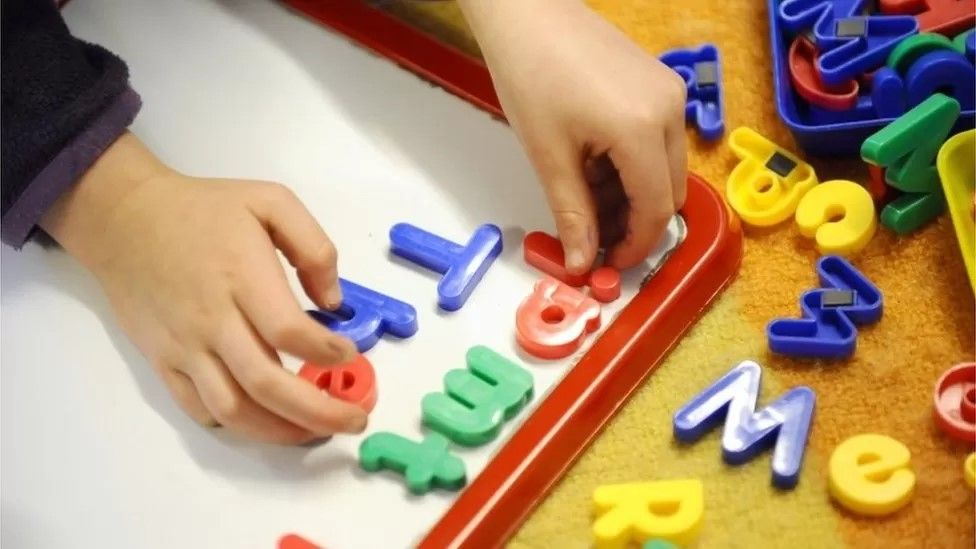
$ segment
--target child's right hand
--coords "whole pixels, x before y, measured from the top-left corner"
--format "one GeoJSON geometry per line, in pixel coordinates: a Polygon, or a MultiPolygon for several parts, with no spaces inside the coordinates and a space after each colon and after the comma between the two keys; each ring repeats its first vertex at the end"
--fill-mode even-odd
{"type": "Polygon", "coordinates": [[[686,86],[684,80],[580,0],[462,0],[458,1],[477,38],[506,117],[525,149],[542,183],[565,254],[567,270],[577,275],[590,271],[599,248],[607,249],[606,263],[620,270],[641,264],[661,241],[673,216],[683,205],[686,196],[687,152],[685,124],[686,86]]]}
{"type": "Polygon", "coordinates": [[[318,307],[335,308],[341,301],[336,269],[336,250],[316,221],[292,193],[280,185],[256,182],[199,179],[181,175],[165,167],[130,133],[111,146],[73,189],[61,197],[41,222],[44,229],[98,277],[126,333],[146,356],[183,410],[202,425],[219,425],[249,438],[285,444],[297,444],[338,433],[355,433],[364,430],[367,418],[362,409],[334,398],[282,368],[276,352],[284,352],[301,359],[325,365],[351,360],[357,351],[350,341],[331,332],[306,315],[290,288],[275,249],[280,250],[296,270],[307,294],[318,307]]]}

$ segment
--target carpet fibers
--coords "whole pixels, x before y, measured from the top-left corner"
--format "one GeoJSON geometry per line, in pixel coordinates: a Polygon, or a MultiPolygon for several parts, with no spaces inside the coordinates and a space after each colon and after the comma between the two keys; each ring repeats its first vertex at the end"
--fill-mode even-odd
{"type": "MultiPolygon", "coordinates": [[[[839,363],[804,362],[775,357],[767,352],[764,328],[772,318],[799,316],[798,295],[817,284],[814,266],[818,253],[790,222],[768,230],[746,232],[746,249],[740,275],[575,465],[509,544],[515,549],[591,547],[591,496],[600,484],[695,477],[705,486],[705,519],[696,547],[881,548],[970,548],[974,546],[974,492],[963,482],[962,463],[973,447],[950,440],[933,424],[931,400],[934,381],[951,365],[974,359],[974,302],[950,222],[945,215],[916,234],[900,238],[883,227],[854,262],[885,294],[885,309],[882,321],[861,331],[855,357],[839,363]],[[770,486],[770,456],[768,452],[742,466],[728,467],[720,460],[720,428],[692,446],[677,446],[671,434],[671,414],[690,397],[743,359],[754,359],[764,367],[760,407],[794,385],[807,385],[817,393],[817,408],[801,480],[796,490],[782,492],[770,486]],[[846,438],[859,433],[883,433],[908,445],[917,479],[916,493],[908,507],[880,520],[856,517],[835,505],[826,494],[826,464],[833,449],[846,438]]],[[[711,41],[720,48],[726,98],[726,131],[748,125],[783,146],[795,151],[791,136],[775,112],[766,4],[759,0],[590,0],[591,6],[652,53],[711,41]]],[[[386,8],[470,52],[478,52],[453,3],[399,1],[386,8]]],[[[690,168],[721,188],[736,159],[725,143],[705,144],[690,131],[690,168]]],[[[861,161],[811,160],[821,181],[841,178],[865,183],[868,171],[861,161]]]]}

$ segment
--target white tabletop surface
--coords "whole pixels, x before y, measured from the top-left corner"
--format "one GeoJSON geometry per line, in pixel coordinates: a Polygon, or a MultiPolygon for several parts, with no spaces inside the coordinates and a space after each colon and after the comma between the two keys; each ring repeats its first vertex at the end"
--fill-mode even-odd
{"type": "MultiPolygon", "coordinates": [[[[462,366],[466,349],[482,343],[526,364],[536,380],[536,398],[491,445],[458,452],[473,478],[519,420],[524,420],[571,362],[538,363],[517,352],[513,340],[514,311],[539,275],[521,262],[519,244],[526,231],[553,227],[529,164],[510,129],[474,108],[270,0],[132,2],[73,0],[63,13],[75,34],[114,50],[129,63],[133,84],[145,102],[133,129],[173,167],[192,174],[274,180],[291,185],[337,244],[342,276],[413,304],[419,312],[420,332],[404,342],[384,340],[368,353],[377,370],[380,398],[367,433],[385,429],[419,440],[420,398],[440,388],[444,371],[462,366]],[[410,222],[462,242],[480,222],[493,222],[504,229],[506,249],[463,309],[453,314],[436,311],[436,277],[388,256],[387,230],[398,221],[410,222]]],[[[176,407],[143,358],[118,329],[95,281],[65,254],[31,245],[21,252],[3,248],[0,408],[2,436],[0,517],[3,547],[271,548],[282,533],[297,532],[332,549],[409,546],[433,524],[454,498],[445,492],[410,498],[394,474],[364,474],[355,463],[360,437],[341,438],[313,448],[283,448],[252,443],[196,426],[176,407]]],[[[635,291],[641,272],[626,275],[624,298],[604,308],[604,325],[635,291]]]]}

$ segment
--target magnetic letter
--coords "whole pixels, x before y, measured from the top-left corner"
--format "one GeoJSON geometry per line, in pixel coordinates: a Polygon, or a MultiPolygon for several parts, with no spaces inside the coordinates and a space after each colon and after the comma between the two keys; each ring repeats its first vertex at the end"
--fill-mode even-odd
{"type": "Polygon", "coordinates": [[[360,354],[372,348],[385,332],[397,337],[406,338],[413,336],[418,330],[416,311],[412,306],[383,294],[340,278],[339,282],[343,295],[343,302],[338,311],[319,310],[309,311],[310,315],[331,330],[348,338],[355,343],[360,354]]]}
{"type": "Polygon", "coordinates": [[[594,508],[598,517],[592,526],[597,549],[622,549],[629,546],[632,541],[643,543],[655,538],[663,539],[683,546],[692,542],[697,536],[701,526],[704,509],[703,486],[699,479],[687,479],[598,486],[593,496],[594,508]]]}
{"type": "Polygon", "coordinates": [[[834,449],[829,462],[829,490],[833,498],[846,508],[856,513],[871,516],[882,516],[895,512],[911,500],[915,484],[915,476],[910,467],[910,452],[902,443],[889,437],[875,434],[863,434],[848,438],[834,449]]]}
{"type": "Polygon", "coordinates": [[[877,225],[875,209],[871,195],[864,187],[850,181],[836,180],[822,183],[809,190],[800,201],[796,211],[795,218],[800,231],[806,237],[815,238],[818,250],[823,254],[853,255],[865,247],[874,235],[877,225]]]}
{"type": "Polygon", "coordinates": [[[439,306],[446,311],[455,311],[461,308],[495,259],[501,253],[503,245],[501,231],[496,225],[485,224],[478,227],[466,245],[460,245],[417,227],[406,223],[399,223],[390,229],[391,249],[392,253],[443,275],[437,289],[439,306]]]}
{"type": "Polygon", "coordinates": [[[761,371],[759,365],[751,361],[744,361],[693,398],[675,413],[673,420],[674,436],[685,443],[695,442],[724,419],[725,426],[722,438],[723,457],[728,464],[741,464],[751,459],[764,449],[763,442],[775,441],[772,464],[773,484],[788,490],[797,484],[815,404],[815,394],[807,387],[797,387],[788,391],[777,400],[756,413],[761,371]]]}
{"type": "Polygon", "coordinates": [[[362,442],[359,448],[360,465],[365,470],[371,472],[387,469],[403,474],[409,490],[416,494],[423,494],[435,487],[458,491],[466,482],[466,473],[464,463],[457,457],[449,453],[448,440],[437,433],[430,434],[420,443],[414,442],[399,435],[386,432],[379,432],[371,435],[362,442]]]}
{"type": "Polygon", "coordinates": [[[477,345],[469,350],[466,357],[468,368],[451,370],[444,377],[445,393],[428,393],[422,400],[423,424],[443,434],[456,443],[468,446],[477,446],[493,440],[498,434],[504,421],[513,418],[530,400],[533,393],[533,379],[528,371],[486,347],[477,345]]]}
{"type": "Polygon", "coordinates": [[[532,294],[521,303],[516,314],[516,337],[519,344],[525,351],[539,358],[546,359],[556,359],[568,356],[578,349],[587,334],[600,328],[600,305],[593,299],[587,297],[580,292],[552,278],[544,278],[536,283],[532,294]]]}

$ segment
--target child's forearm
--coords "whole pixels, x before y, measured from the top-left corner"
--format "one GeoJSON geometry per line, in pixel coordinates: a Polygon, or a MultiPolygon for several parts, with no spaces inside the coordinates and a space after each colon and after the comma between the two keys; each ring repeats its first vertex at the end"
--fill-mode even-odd
{"type": "Polygon", "coordinates": [[[59,196],[73,185],[91,165],[127,128],[140,108],[140,98],[129,86],[127,67],[121,59],[102,48],[73,38],[52,0],[5,0],[2,13],[3,47],[0,51],[3,83],[2,140],[2,237],[4,243],[17,247],[24,243],[43,214],[59,196]]]}
{"type": "Polygon", "coordinates": [[[514,19],[519,19],[527,17],[538,17],[540,12],[554,14],[569,7],[576,7],[580,4],[579,0],[458,0],[458,4],[479,45],[486,55],[490,55],[494,44],[512,37],[505,38],[506,29],[514,28],[514,19]]]}
{"type": "Polygon", "coordinates": [[[512,4],[511,0],[501,0],[497,1],[487,0],[458,0],[458,4],[468,24],[472,31],[478,39],[487,32],[487,28],[493,19],[497,20],[500,14],[504,12],[510,8],[505,4],[512,4]]]}

